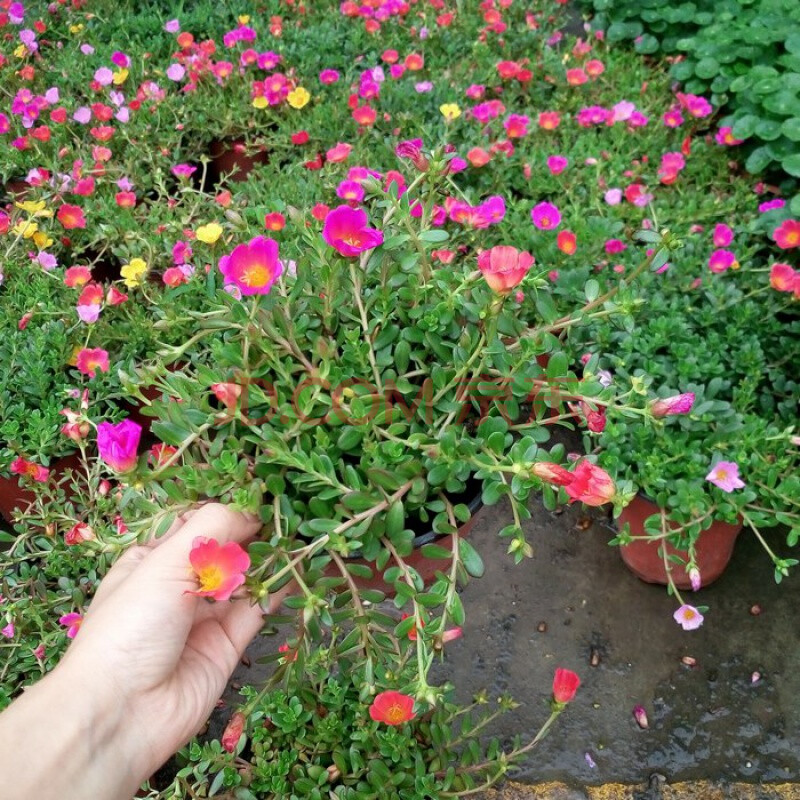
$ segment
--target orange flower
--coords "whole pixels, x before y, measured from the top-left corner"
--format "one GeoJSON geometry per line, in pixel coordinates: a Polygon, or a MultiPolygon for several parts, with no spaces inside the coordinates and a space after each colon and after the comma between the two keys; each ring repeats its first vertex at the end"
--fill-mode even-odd
{"type": "Polygon", "coordinates": [[[561,230],[557,237],[557,248],[569,256],[575,253],[577,248],[577,239],[574,233],[568,230],[561,230]]]}
{"type": "Polygon", "coordinates": [[[414,718],[415,714],[413,710],[414,698],[396,691],[387,691],[376,695],[369,709],[370,716],[373,720],[394,726],[398,726],[414,718]]]}
{"type": "Polygon", "coordinates": [[[65,229],[86,228],[86,223],[82,209],[78,206],[69,204],[63,204],[58,210],[56,216],[58,220],[65,229]]]}
{"type": "Polygon", "coordinates": [[[194,541],[189,557],[191,566],[197,577],[200,588],[186,593],[212,598],[218,601],[229,600],[233,592],[245,582],[244,572],[250,567],[250,558],[244,549],[236,542],[228,542],[221,546],[217,540],[198,536],[194,541]]]}

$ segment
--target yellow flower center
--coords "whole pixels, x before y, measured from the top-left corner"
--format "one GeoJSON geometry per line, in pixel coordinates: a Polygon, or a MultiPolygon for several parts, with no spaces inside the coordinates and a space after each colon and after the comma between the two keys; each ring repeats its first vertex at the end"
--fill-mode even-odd
{"type": "Polygon", "coordinates": [[[406,716],[404,709],[397,703],[395,703],[387,709],[386,714],[387,720],[393,723],[398,723],[403,721],[406,716]]]}
{"type": "Polygon", "coordinates": [[[220,588],[224,578],[222,571],[217,565],[210,565],[199,569],[198,576],[201,590],[212,592],[220,588]]]}
{"type": "Polygon", "coordinates": [[[251,287],[263,287],[269,282],[271,275],[270,271],[265,264],[254,264],[245,269],[242,282],[251,287]]]}

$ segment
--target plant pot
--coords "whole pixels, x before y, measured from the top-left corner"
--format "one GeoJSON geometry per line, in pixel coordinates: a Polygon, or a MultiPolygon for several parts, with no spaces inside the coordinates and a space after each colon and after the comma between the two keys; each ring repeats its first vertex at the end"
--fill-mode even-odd
{"type": "MultiPolygon", "coordinates": [[[[413,552],[403,561],[417,571],[427,587],[433,581],[436,572],[448,568],[449,562],[443,559],[431,559],[424,556],[420,550],[425,544],[434,544],[452,551],[453,535],[430,531],[415,537],[413,552]]],[[[357,564],[369,567],[373,572],[372,578],[351,577],[360,590],[375,590],[383,592],[387,598],[393,598],[396,594],[394,586],[384,580],[382,572],[376,570],[374,563],[357,557],[344,558],[346,564],[357,564]]],[[[457,529],[459,537],[466,537],[474,526],[475,515],[483,505],[480,493],[467,504],[471,514],[470,518],[457,529]]],[[[341,573],[333,562],[326,570],[327,577],[341,577],[341,573]]],[[[390,560],[385,569],[393,566],[394,562],[390,560]]],[[[344,585],[340,591],[346,590],[344,585]]]]}
{"type": "MultiPolygon", "coordinates": [[[[14,511],[19,509],[24,510],[35,498],[34,492],[26,486],[20,485],[18,476],[13,475],[9,477],[0,477],[0,515],[9,523],[13,521],[14,511]]],[[[81,465],[79,452],[75,452],[54,460],[50,466],[51,478],[59,478],[68,469],[76,469],[81,465]]]]}
{"type": "Polygon", "coordinates": [[[248,151],[245,139],[236,139],[232,140],[215,140],[211,142],[209,152],[211,159],[209,167],[209,177],[214,185],[218,183],[224,174],[228,181],[243,182],[247,180],[250,173],[255,166],[268,163],[269,155],[265,148],[261,147],[255,151],[248,151]]]}
{"type": "MultiPolygon", "coordinates": [[[[695,556],[703,586],[708,585],[719,578],[732,557],[734,546],[742,525],[716,521],[700,534],[695,546],[695,556]]],[[[620,546],[620,554],[624,563],[635,575],[645,582],[666,585],[668,581],[663,559],[659,552],[662,542],[636,541],[631,544],[620,546]]],[[[661,510],[657,505],[642,495],[637,495],[631,503],[623,509],[618,519],[618,526],[629,524],[633,538],[645,536],[644,524],[646,519],[661,510]]],[[[679,565],[674,565],[672,572],[673,581],[679,589],[690,589],[691,585],[687,574],[679,565]]],[[[685,553],[664,542],[667,554],[685,557],[685,553]]],[[[679,527],[672,522],[671,527],[679,527]]]]}

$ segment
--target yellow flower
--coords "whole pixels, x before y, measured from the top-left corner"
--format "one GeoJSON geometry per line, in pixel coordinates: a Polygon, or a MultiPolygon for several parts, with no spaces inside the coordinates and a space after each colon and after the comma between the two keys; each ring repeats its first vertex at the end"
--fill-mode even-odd
{"type": "Polygon", "coordinates": [[[202,242],[213,245],[220,237],[223,232],[222,226],[215,222],[211,222],[198,228],[196,232],[196,238],[202,242]]]}
{"type": "Polygon", "coordinates": [[[238,19],[238,23],[241,25],[248,25],[251,19],[250,15],[239,15],[237,19],[238,19]]]}
{"type": "Polygon", "coordinates": [[[27,55],[28,51],[24,44],[19,44],[13,52],[15,57],[19,58],[23,58],[27,55]]]}
{"type": "Polygon", "coordinates": [[[461,111],[458,105],[454,103],[447,103],[442,105],[441,105],[439,110],[448,122],[455,120],[461,115],[461,111]]]}
{"type": "Polygon", "coordinates": [[[18,236],[22,235],[26,240],[32,238],[38,229],[38,224],[30,220],[20,220],[15,225],[11,232],[15,235],[18,236]]]}
{"type": "Polygon", "coordinates": [[[46,210],[46,204],[44,200],[32,201],[29,200],[20,202],[18,201],[15,203],[16,207],[30,214],[35,217],[53,217],[53,210],[46,210]]]}
{"type": "Polygon", "coordinates": [[[287,101],[292,108],[299,109],[303,108],[310,101],[310,94],[304,87],[297,87],[287,95],[287,101]]]}
{"type": "Polygon", "coordinates": [[[80,33],[83,29],[85,25],[78,23],[80,24],[74,24],[69,27],[70,32],[74,34],[80,33]]]}
{"type": "Polygon", "coordinates": [[[127,264],[122,267],[120,271],[125,283],[126,287],[133,289],[141,284],[141,279],[147,271],[148,267],[145,261],[140,258],[134,258],[127,264]]]}
{"type": "Polygon", "coordinates": [[[268,105],[268,99],[264,96],[258,96],[253,99],[252,104],[256,109],[265,109],[268,105]]]}
{"type": "Polygon", "coordinates": [[[113,84],[118,86],[123,84],[127,79],[129,74],[129,70],[125,68],[121,68],[113,73],[112,80],[113,84]]]}
{"type": "Polygon", "coordinates": [[[37,247],[41,250],[47,248],[53,244],[53,239],[48,236],[47,234],[42,231],[38,231],[33,234],[33,240],[37,247]]]}

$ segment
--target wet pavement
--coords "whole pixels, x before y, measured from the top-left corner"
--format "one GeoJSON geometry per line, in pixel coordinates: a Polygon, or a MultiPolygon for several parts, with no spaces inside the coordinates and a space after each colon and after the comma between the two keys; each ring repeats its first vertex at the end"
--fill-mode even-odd
{"type": "MultiPolygon", "coordinates": [[[[601,511],[572,506],[554,515],[532,500],[532,518],[525,525],[535,556],[516,567],[495,532],[512,520],[506,504],[480,510],[470,538],[485,559],[486,573],[462,591],[467,617],[463,638],[447,646],[447,657],[435,676],[455,682],[464,701],[479,689],[509,693],[522,705],[497,722],[493,732],[502,737],[532,737],[547,715],[552,674],[558,665],[577,671],[583,683],[576,698],[547,737],[512,776],[522,784],[541,784],[544,795],[509,784],[501,798],[546,797],[567,800],[690,798],[800,798],[797,786],[742,794],[735,784],[800,782],[800,656],[799,638],[800,572],[775,585],[770,562],[751,533],[741,533],[730,568],[716,584],[690,595],[692,604],[709,606],[703,627],[685,633],[671,617],[677,605],[664,588],[645,584],[628,572],[615,549],[606,544],[613,534],[601,511]],[[645,707],[650,728],[640,729],[631,712],[636,704],[645,707]],[[706,780],[712,784],[687,784],[676,793],[676,782],[706,780]],[[685,656],[695,659],[695,667],[682,663],[685,656]]],[[[277,637],[262,637],[251,652],[253,667],[242,667],[233,679],[238,682],[259,681],[256,657],[277,647],[277,637]]],[[[769,540],[779,553],[786,552],[778,530],[769,540]]]]}

